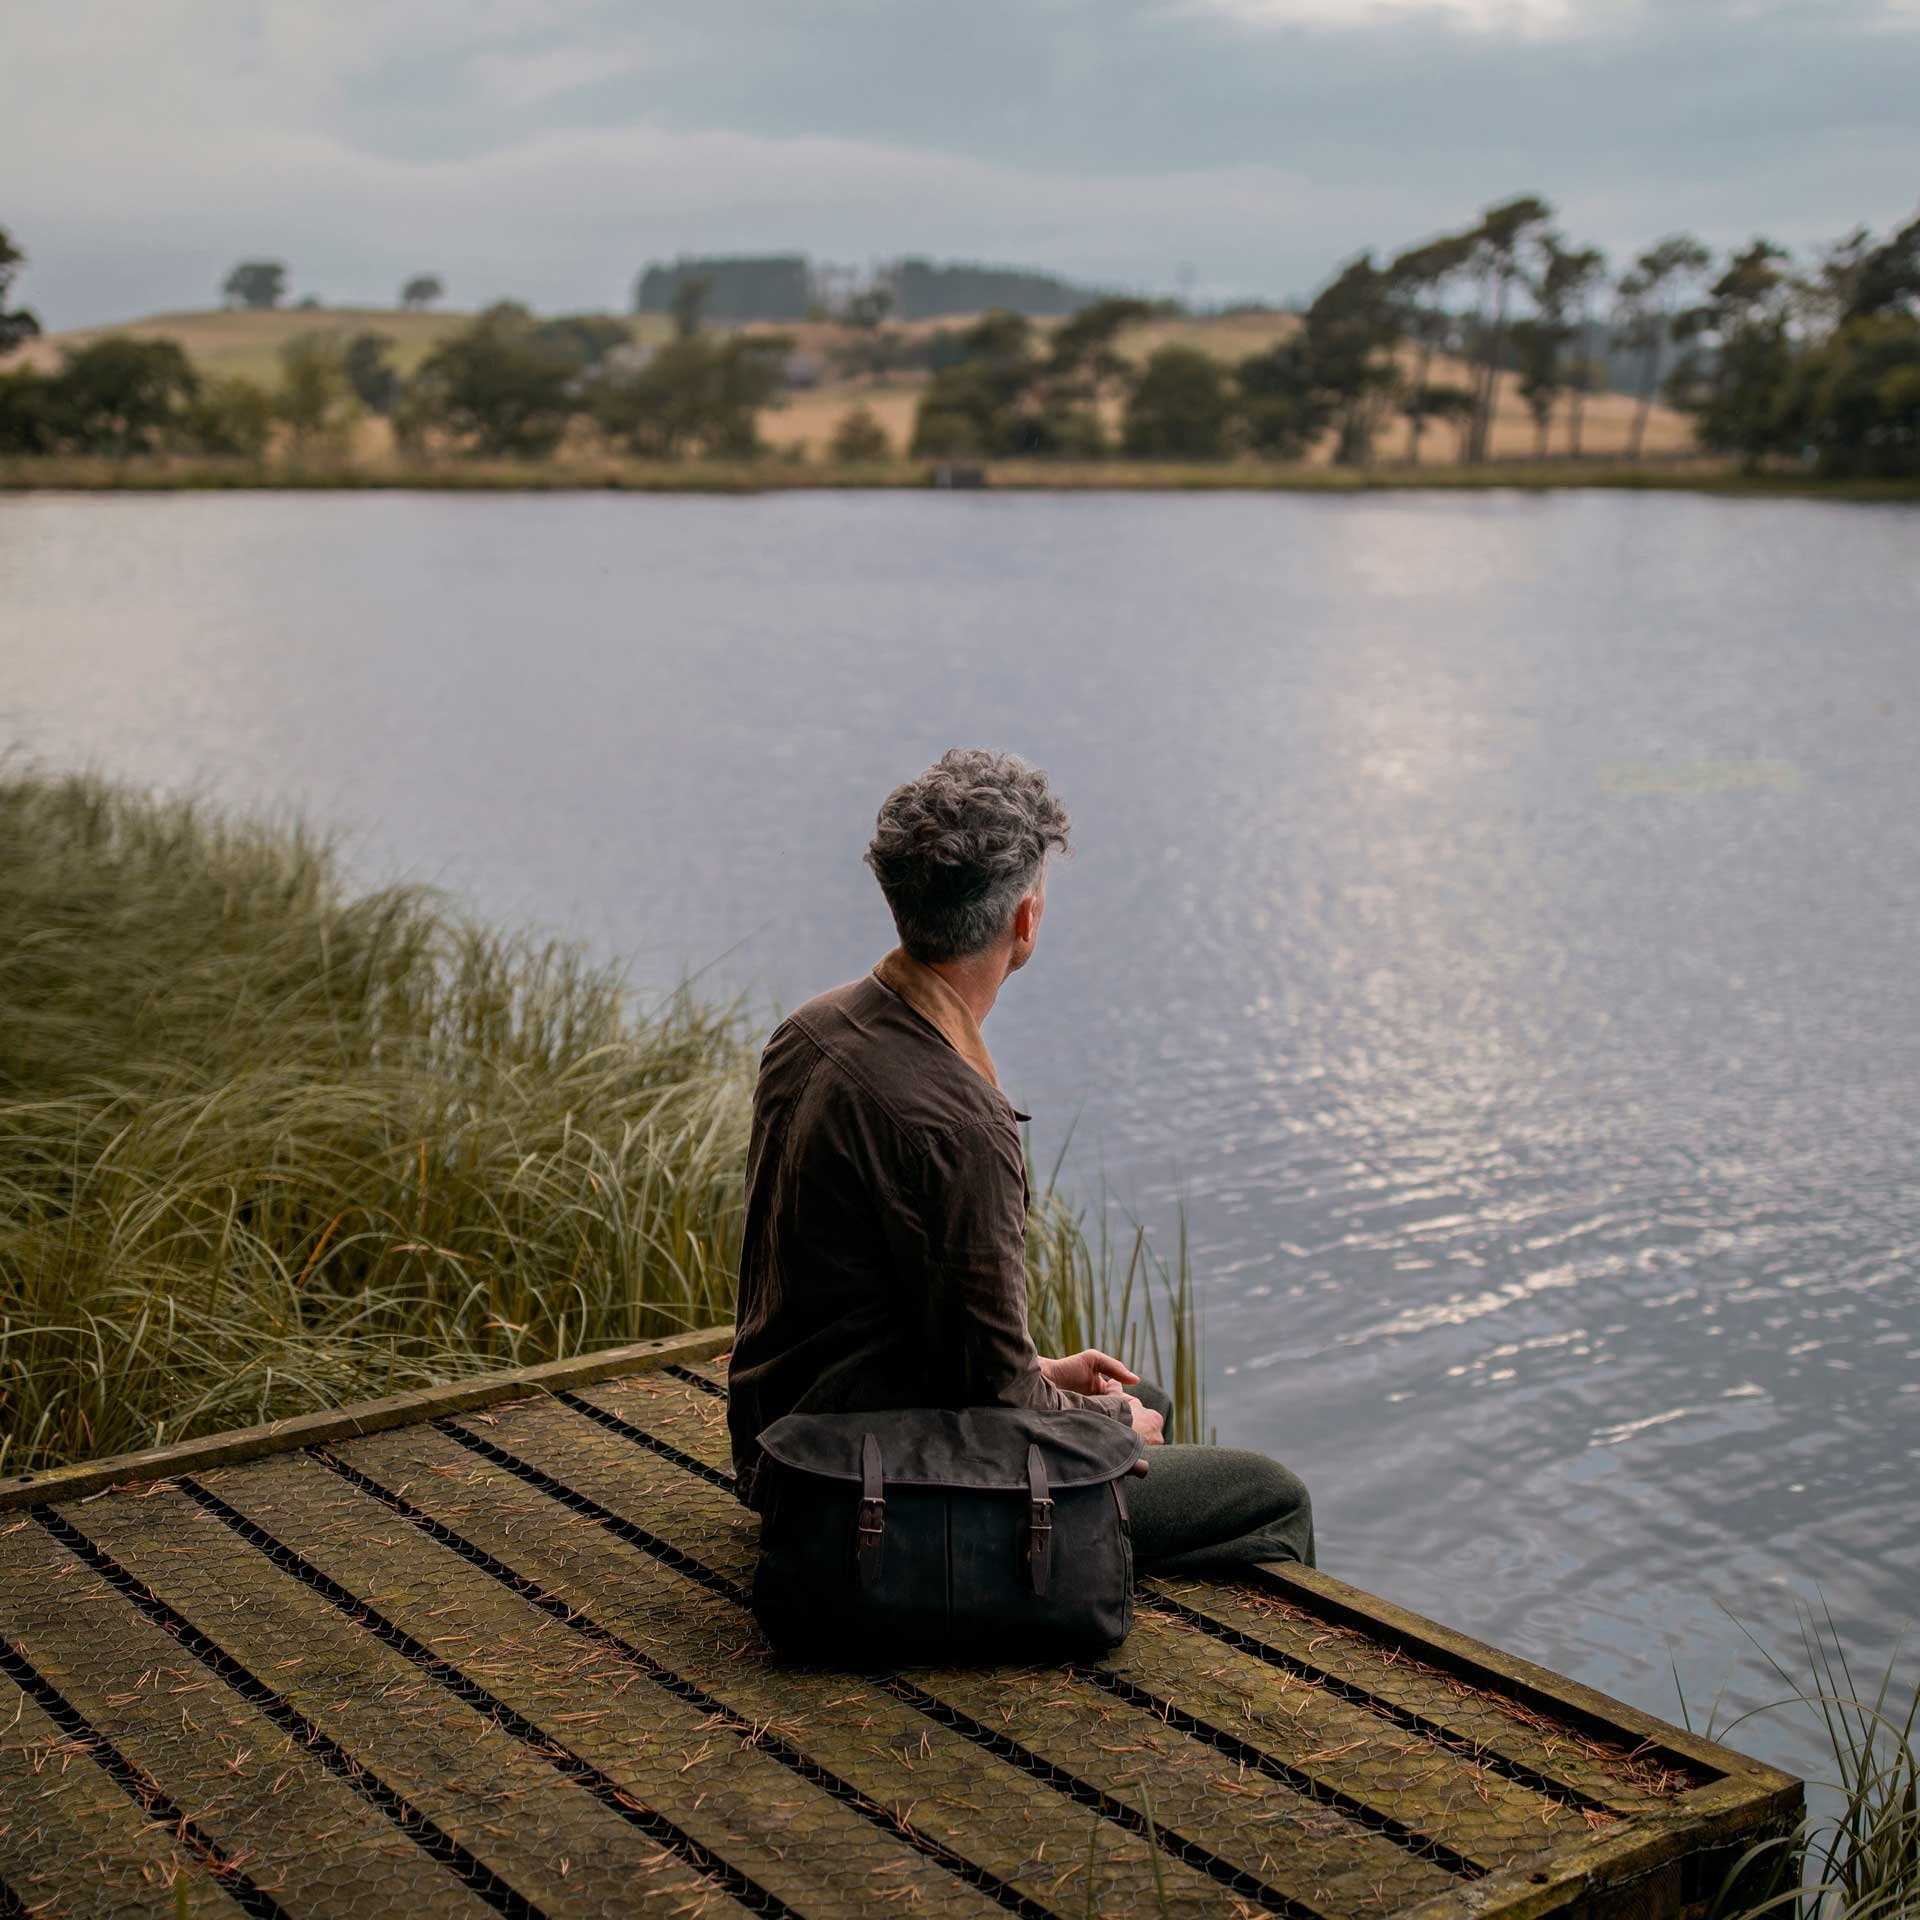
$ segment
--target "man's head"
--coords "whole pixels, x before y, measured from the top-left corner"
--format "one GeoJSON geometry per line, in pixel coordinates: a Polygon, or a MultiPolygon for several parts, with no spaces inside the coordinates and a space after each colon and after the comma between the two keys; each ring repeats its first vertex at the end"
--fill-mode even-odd
{"type": "Polygon", "coordinates": [[[1044,904],[1044,872],[1049,852],[1067,847],[1069,817],[1048,786],[1045,774],[1010,754],[956,748],[890,794],[878,814],[876,831],[865,857],[881,885],[905,951],[925,963],[951,962],[1005,952],[1008,972],[1023,964],[1032,950],[1044,904]]]}

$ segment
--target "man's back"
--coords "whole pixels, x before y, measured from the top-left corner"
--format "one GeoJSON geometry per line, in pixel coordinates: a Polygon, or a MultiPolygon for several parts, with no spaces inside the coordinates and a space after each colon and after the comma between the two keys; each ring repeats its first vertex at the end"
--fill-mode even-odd
{"type": "Polygon", "coordinates": [[[1024,1342],[1024,1240],[1027,1188],[1015,1109],[928,1017],[873,974],[810,1000],[776,1030],[763,1055],[756,1092],[729,1413],[736,1463],[745,1475],[755,1456],[754,1435],[786,1412],[971,1404],[996,1398],[1001,1344],[1010,1330],[1024,1342]],[[977,1335],[964,1322],[985,1308],[988,1318],[977,1335]]]}

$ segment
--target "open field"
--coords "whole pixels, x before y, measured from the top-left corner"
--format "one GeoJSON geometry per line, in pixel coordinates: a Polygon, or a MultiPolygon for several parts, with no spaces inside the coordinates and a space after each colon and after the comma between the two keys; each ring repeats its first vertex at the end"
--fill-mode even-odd
{"type": "MultiPolygon", "coordinates": [[[[266,312],[226,310],[156,315],[119,326],[46,336],[23,349],[15,364],[56,366],[62,350],[111,333],[177,340],[205,371],[274,383],[281,347],[302,333],[349,335],[370,330],[390,335],[394,362],[404,374],[413,371],[434,345],[471,317],[461,313],[360,309],[280,310],[266,312]]],[[[822,458],[839,422],[857,405],[871,408],[900,452],[909,446],[924,375],[892,374],[880,377],[829,378],[791,392],[761,417],[762,434],[774,450],[822,458]]],[[[1196,346],[1230,363],[1272,345],[1297,325],[1290,314],[1234,311],[1223,315],[1153,320],[1122,335],[1119,349],[1136,364],[1167,343],[1196,346]]],[[[1592,394],[1585,402],[1584,453],[1597,459],[1623,454],[1638,403],[1628,394],[1592,394]]],[[[1495,461],[1532,457],[1536,429],[1509,375],[1501,377],[1488,449],[1495,461]]],[[[1648,417],[1642,451],[1653,459],[1685,454],[1696,444],[1689,419],[1657,405],[1648,417]]],[[[836,353],[852,339],[848,329],[825,322],[779,328],[809,360],[831,367],[836,353]]],[[[1444,466],[1456,458],[1456,436],[1449,426],[1430,425],[1421,447],[1424,462],[1444,466]]],[[[1409,444],[1408,424],[1395,416],[1380,435],[1376,453],[1383,464],[1404,460],[1409,444]]],[[[641,344],[659,343],[670,330],[665,315],[621,316],[641,344]]],[[[384,421],[365,421],[355,451],[373,460],[391,449],[384,421]]],[[[1465,386],[1469,371],[1458,361],[1440,358],[1429,369],[1430,380],[1465,386]]],[[[1569,404],[1563,399],[1552,426],[1551,452],[1566,452],[1569,404]]],[[[913,336],[967,323],[955,318],[895,330],[913,336]]],[[[1331,443],[1315,451],[1315,464],[1330,459],[1331,443]]]]}

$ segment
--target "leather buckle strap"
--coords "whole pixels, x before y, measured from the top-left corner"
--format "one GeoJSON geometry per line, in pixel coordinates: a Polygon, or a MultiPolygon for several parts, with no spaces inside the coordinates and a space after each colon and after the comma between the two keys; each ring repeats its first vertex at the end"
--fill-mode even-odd
{"type": "Polygon", "coordinates": [[[1027,1475],[1030,1499],[1027,1555],[1029,1576],[1033,1592],[1038,1596],[1046,1596],[1050,1582],[1054,1504],[1050,1496],[1043,1457],[1037,1444],[1030,1443],[1027,1452],[1027,1475]]]}
{"type": "Polygon", "coordinates": [[[883,1464],[877,1438],[870,1432],[863,1436],[861,1449],[862,1497],[859,1503],[856,1533],[856,1564],[859,1579],[864,1586],[877,1578],[882,1563],[885,1517],[883,1464]]]}

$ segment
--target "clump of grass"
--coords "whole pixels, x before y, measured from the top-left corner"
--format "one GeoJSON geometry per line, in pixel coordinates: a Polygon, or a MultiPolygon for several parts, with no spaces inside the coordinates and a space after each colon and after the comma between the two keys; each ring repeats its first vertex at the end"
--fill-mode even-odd
{"type": "MultiPolygon", "coordinates": [[[[1730,1869],[1706,1920],[1901,1920],[1920,1912],[1920,1686],[1903,1705],[1895,1692],[1896,1653],[1875,1685],[1860,1687],[1830,1614],[1801,1610],[1804,1669],[1796,1675],[1755,1639],[1754,1643],[1788,1691],[1784,1699],[1756,1712],[1801,1711],[1817,1718],[1835,1769],[1833,1779],[1814,1782],[1814,1805],[1798,1826],[1751,1847],[1730,1869]]],[[[1724,1737],[1741,1724],[1737,1719],[1724,1729],[1706,1728],[1710,1737],[1724,1737]]]]}
{"type": "MultiPolygon", "coordinates": [[[[420,888],[349,894],[329,846],[300,827],[238,821],[88,779],[22,775],[0,783],[0,1472],[18,1472],[725,1320],[732,1309],[754,1044],[738,1008],[709,1008],[684,992],[643,1010],[617,976],[570,949],[490,931],[420,888]]],[[[1088,1248],[1082,1222],[1050,1189],[1031,1235],[1035,1324],[1122,1346],[1145,1291],[1088,1248]]]]}
{"type": "Polygon", "coordinates": [[[1065,1146],[1043,1186],[1038,1188],[1028,1235],[1030,1322],[1036,1346],[1044,1353],[1069,1354],[1089,1346],[1102,1347],[1164,1388],[1174,1399],[1174,1414],[1166,1438],[1183,1442],[1199,1440],[1204,1429],[1204,1383],[1200,1363],[1200,1327],[1183,1210],[1175,1255],[1170,1262],[1150,1246],[1144,1226],[1132,1221],[1122,1242],[1111,1231],[1112,1209],[1103,1201],[1089,1227],[1088,1208],[1065,1195],[1058,1184],[1065,1146]]]}

